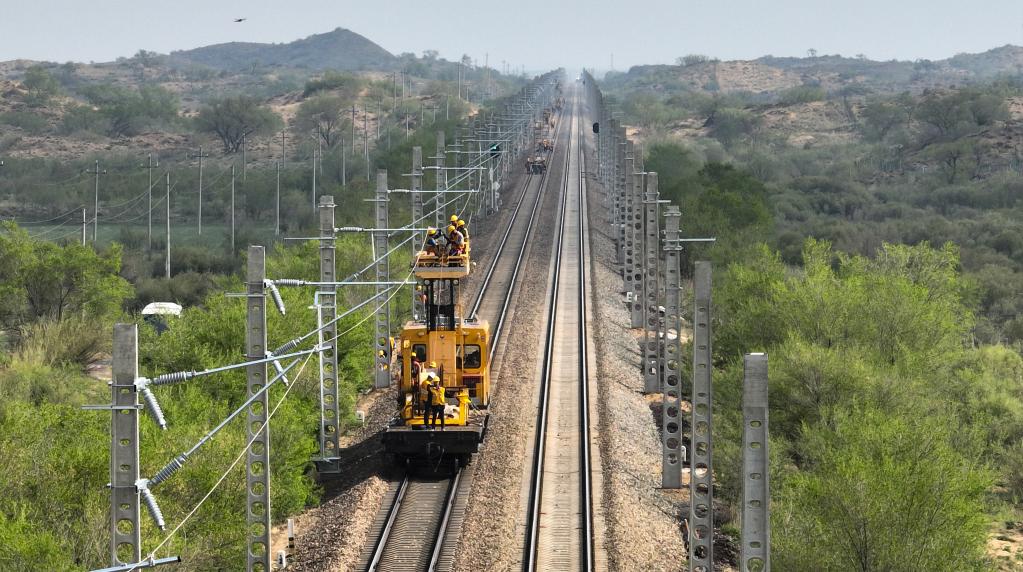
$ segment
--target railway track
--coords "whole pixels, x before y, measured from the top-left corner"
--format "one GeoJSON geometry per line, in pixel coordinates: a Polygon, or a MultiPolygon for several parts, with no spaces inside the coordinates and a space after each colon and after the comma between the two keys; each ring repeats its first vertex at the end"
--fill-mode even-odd
{"type": "Polygon", "coordinates": [[[559,229],[555,250],[548,308],[533,462],[528,501],[525,550],[522,568],[528,572],[536,570],[594,570],[594,545],[589,424],[586,250],[588,232],[578,118],[573,112],[563,184],[559,229]]]}
{"type": "MultiPolygon", "coordinates": [[[[386,512],[379,515],[374,527],[380,531],[371,553],[364,555],[362,569],[371,572],[433,571],[450,569],[454,557],[452,544],[457,541],[471,473],[459,466],[452,477],[441,479],[421,478],[407,473],[392,484],[391,503],[386,512]]],[[[527,176],[507,228],[498,245],[468,316],[487,319],[491,324],[490,361],[494,357],[515,290],[518,277],[548,183],[549,168],[541,177],[527,176]]],[[[556,150],[560,142],[563,121],[559,121],[555,129],[554,140],[556,150]]]]}

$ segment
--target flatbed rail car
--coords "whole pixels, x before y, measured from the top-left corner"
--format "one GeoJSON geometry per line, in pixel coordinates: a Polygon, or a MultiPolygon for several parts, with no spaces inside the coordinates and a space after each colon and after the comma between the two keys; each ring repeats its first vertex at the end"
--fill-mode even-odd
{"type": "Polygon", "coordinates": [[[437,255],[420,252],[414,262],[414,271],[425,307],[425,317],[407,322],[396,341],[399,355],[398,413],[383,435],[384,449],[408,464],[426,460],[432,464],[444,461],[465,465],[484,439],[489,415],[486,411],[490,400],[489,354],[490,330],[485,320],[469,320],[463,317],[459,296],[459,283],[471,273],[470,246],[467,239],[464,252],[456,255],[437,255]],[[422,389],[431,374],[439,380],[444,392],[443,425],[427,426],[425,409],[430,395],[422,389]]]}

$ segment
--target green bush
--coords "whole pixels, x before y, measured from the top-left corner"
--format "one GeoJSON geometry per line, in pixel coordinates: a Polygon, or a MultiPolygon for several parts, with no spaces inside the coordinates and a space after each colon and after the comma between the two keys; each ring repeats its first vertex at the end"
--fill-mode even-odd
{"type": "Polygon", "coordinates": [[[784,105],[793,105],[826,100],[826,93],[820,86],[814,86],[804,85],[790,88],[784,91],[779,94],[779,102],[784,105]]]}
{"type": "Polygon", "coordinates": [[[0,114],[0,123],[18,128],[31,135],[39,135],[48,129],[48,121],[43,117],[35,113],[20,111],[9,111],[0,114]]]}
{"type": "Polygon", "coordinates": [[[58,367],[73,366],[84,370],[98,363],[110,349],[110,332],[103,323],[83,315],[76,315],[60,320],[45,318],[30,325],[25,332],[15,355],[15,360],[58,367]]]}

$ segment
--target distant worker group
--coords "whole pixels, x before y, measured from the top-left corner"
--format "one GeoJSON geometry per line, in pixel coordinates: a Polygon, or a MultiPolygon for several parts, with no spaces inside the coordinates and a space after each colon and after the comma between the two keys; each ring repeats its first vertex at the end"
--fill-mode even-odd
{"type": "Polygon", "coordinates": [[[461,219],[456,215],[451,215],[444,233],[435,228],[428,228],[423,250],[426,255],[436,257],[444,255],[448,257],[456,257],[466,254],[469,238],[468,227],[465,221],[461,219]]]}

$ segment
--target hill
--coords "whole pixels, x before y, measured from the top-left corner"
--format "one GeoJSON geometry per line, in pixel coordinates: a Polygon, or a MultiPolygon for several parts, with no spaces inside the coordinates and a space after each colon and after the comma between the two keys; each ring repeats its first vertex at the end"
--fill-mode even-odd
{"type": "Polygon", "coordinates": [[[819,86],[832,93],[848,86],[860,86],[878,93],[896,93],[904,91],[920,93],[926,89],[943,88],[989,81],[994,78],[1020,75],[1023,70],[1023,47],[1007,45],[977,54],[958,54],[945,60],[889,61],[871,60],[862,55],[851,57],[828,55],[801,58],[764,56],[755,60],[721,61],[693,57],[691,65],[649,65],[632,67],[628,72],[608,75],[607,82],[629,87],[671,91],[676,88],[697,91],[729,93],[740,92],[767,95],[803,85],[819,86]]]}
{"type": "Polygon", "coordinates": [[[343,28],[338,28],[332,31],[282,44],[232,42],[173,52],[169,56],[174,62],[199,64],[218,69],[234,71],[259,67],[290,67],[314,70],[373,70],[390,69],[396,61],[396,57],[383,48],[361,35],[343,28]]]}

